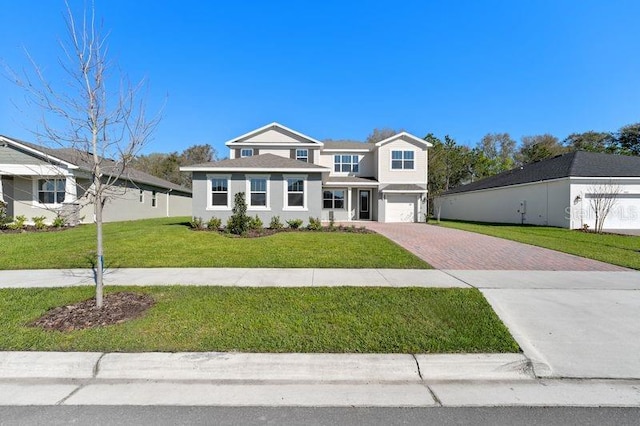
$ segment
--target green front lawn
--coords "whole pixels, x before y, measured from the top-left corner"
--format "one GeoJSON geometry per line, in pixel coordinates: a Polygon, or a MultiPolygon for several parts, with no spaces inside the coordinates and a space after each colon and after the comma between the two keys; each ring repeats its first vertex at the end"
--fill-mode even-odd
{"type": "MultiPolygon", "coordinates": [[[[261,238],[229,238],[214,232],[191,231],[187,224],[188,218],[164,218],[126,222],[106,223],[104,229],[105,260],[108,267],[262,267],[309,268],[429,268],[429,265],[396,244],[377,234],[330,232],[285,232],[261,238]]],[[[0,234],[0,269],[83,268],[90,267],[95,246],[95,225],[83,225],[76,228],[59,232],[43,232],[16,234],[0,234]]]]}
{"type": "Polygon", "coordinates": [[[397,353],[518,352],[518,346],[480,292],[475,289],[377,288],[258,288],[173,286],[165,287],[107,288],[107,292],[126,291],[146,292],[153,295],[157,303],[141,318],[117,325],[68,332],[46,331],[26,325],[53,307],[70,304],[92,297],[93,289],[89,287],[53,289],[0,289],[0,350],[93,351],[231,351],[254,352],[397,353]]]}
{"type": "Polygon", "coordinates": [[[608,234],[598,234],[560,228],[526,225],[499,224],[453,221],[441,221],[438,225],[447,227],[489,235],[551,249],[587,258],[634,269],[640,269],[640,237],[608,234]]]}

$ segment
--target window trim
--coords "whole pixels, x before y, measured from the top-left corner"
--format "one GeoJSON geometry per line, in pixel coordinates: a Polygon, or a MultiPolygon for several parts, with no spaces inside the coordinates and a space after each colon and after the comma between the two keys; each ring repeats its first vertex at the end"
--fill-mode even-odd
{"type": "Polygon", "coordinates": [[[226,174],[207,174],[207,203],[206,210],[231,210],[231,175],[226,174]],[[213,198],[212,193],[212,179],[223,179],[227,181],[227,205],[212,205],[213,198]]]}
{"type": "Polygon", "coordinates": [[[307,163],[309,163],[309,149],[305,148],[296,148],[295,151],[295,159],[299,161],[303,161],[307,163]],[[299,155],[299,151],[304,151],[305,153],[305,155],[299,155]]]}
{"type": "Polygon", "coordinates": [[[244,158],[251,157],[254,155],[254,149],[252,148],[240,148],[240,158],[244,158]],[[250,151],[250,155],[244,155],[243,151],[250,151]]]}
{"type": "Polygon", "coordinates": [[[329,189],[324,187],[322,190],[323,194],[322,201],[322,206],[323,210],[347,210],[346,196],[347,198],[347,189],[342,188],[338,188],[334,189],[334,188],[329,189]],[[343,207],[335,207],[336,198],[334,193],[340,190],[343,194],[343,207]],[[331,199],[333,207],[325,207],[325,201],[330,199],[325,198],[324,195],[325,192],[332,192],[332,199],[331,199]]]}
{"type": "Polygon", "coordinates": [[[266,211],[271,210],[270,205],[270,197],[271,193],[270,186],[270,175],[265,175],[257,174],[259,175],[250,174],[245,175],[246,183],[246,188],[245,195],[246,193],[247,210],[261,210],[266,211]],[[262,179],[266,180],[266,202],[266,206],[253,206],[251,203],[251,179],[262,179]]]}
{"type": "Polygon", "coordinates": [[[359,164],[362,158],[359,154],[344,152],[346,153],[337,153],[333,155],[333,173],[352,174],[359,174],[359,164]],[[350,163],[342,162],[342,158],[350,155],[351,159],[350,163]],[[350,171],[343,171],[342,166],[348,164],[350,167],[350,171]],[[336,171],[336,167],[339,163],[340,167],[340,171],[336,171]],[[339,162],[336,161],[336,157],[340,158],[339,162]],[[357,170],[353,171],[354,167],[358,168],[357,170]],[[353,161],[355,157],[355,162],[353,161]]]}
{"type": "MultiPolygon", "coordinates": [[[[57,207],[61,206],[68,200],[67,185],[67,176],[53,176],[51,177],[38,177],[35,179],[33,179],[33,202],[35,206],[57,207]],[[57,202],[57,193],[61,191],[53,191],[54,197],[54,203],[46,203],[40,202],[40,195],[39,182],[42,181],[52,181],[57,182],[53,184],[55,189],[58,181],[64,181],[64,198],[61,202],[57,202]]],[[[50,191],[44,191],[47,192],[52,192],[50,191]]]]}
{"type": "Polygon", "coordinates": [[[408,149],[391,149],[389,152],[389,170],[393,172],[398,172],[407,171],[411,172],[416,170],[416,150],[408,149]],[[401,152],[402,159],[398,160],[393,159],[393,152],[401,152]],[[402,167],[400,168],[393,168],[393,161],[401,161],[402,167]],[[404,157],[407,152],[413,152],[413,159],[405,159],[404,157]],[[406,168],[404,163],[408,161],[413,161],[413,168],[406,168]]]}
{"type": "Polygon", "coordinates": [[[307,201],[308,195],[308,186],[307,181],[308,175],[291,175],[283,174],[283,193],[284,195],[282,211],[308,211],[308,205],[307,201]],[[301,179],[303,182],[303,206],[288,206],[288,197],[289,193],[288,186],[288,179],[301,179]]]}

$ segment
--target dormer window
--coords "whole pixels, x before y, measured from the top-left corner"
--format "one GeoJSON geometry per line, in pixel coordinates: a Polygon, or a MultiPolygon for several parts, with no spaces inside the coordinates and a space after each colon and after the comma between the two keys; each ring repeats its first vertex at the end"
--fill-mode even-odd
{"type": "Polygon", "coordinates": [[[296,149],[296,160],[307,162],[308,162],[309,154],[308,149],[296,149]]]}
{"type": "Polygon", "coordinates": [[[334,171],[342,173],[359,173],[359,156],[357,155],[347,154],[349,155],[334,155],[334,171]]]}
{"type": "Polygon", "coordinates": [[[241,148],[240,157],[242,158],[249,157],[253,156],[253,149],[249,148],[243,148],[242,150],[241,148]]]}

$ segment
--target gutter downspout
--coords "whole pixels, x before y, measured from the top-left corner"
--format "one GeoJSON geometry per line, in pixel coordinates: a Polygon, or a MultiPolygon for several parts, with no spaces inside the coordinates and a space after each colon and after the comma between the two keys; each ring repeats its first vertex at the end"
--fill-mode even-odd
{"type": "Polygon", "coordinates": [[[166,217],[170,217],[170,194],[172,191],[172,189],[169,189],[167,193],[167,197],[166,212],[166,217]]]}

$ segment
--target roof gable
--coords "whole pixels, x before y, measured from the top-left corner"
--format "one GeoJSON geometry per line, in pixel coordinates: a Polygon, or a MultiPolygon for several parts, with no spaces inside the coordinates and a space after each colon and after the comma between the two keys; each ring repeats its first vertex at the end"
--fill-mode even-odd
{"type": "Polygon", "coordinates": [[[315,139],[291,129],[278,123],[274,122],[267,125],[237,137],[224,143],[228,146],[247,144],[269,144],[278,145],[301,144],[315,144],[319,146],[323,146],[323,143],[315,139]]]}
{"type": "Polygon", "coordinates": [[[421,146],[424,148],[428,148],[433,146],[431,143],[424,140],[404,131],[376,143],[375,146],[379,147],[392,142],[400,139],[413,144],[421,146]]]}

